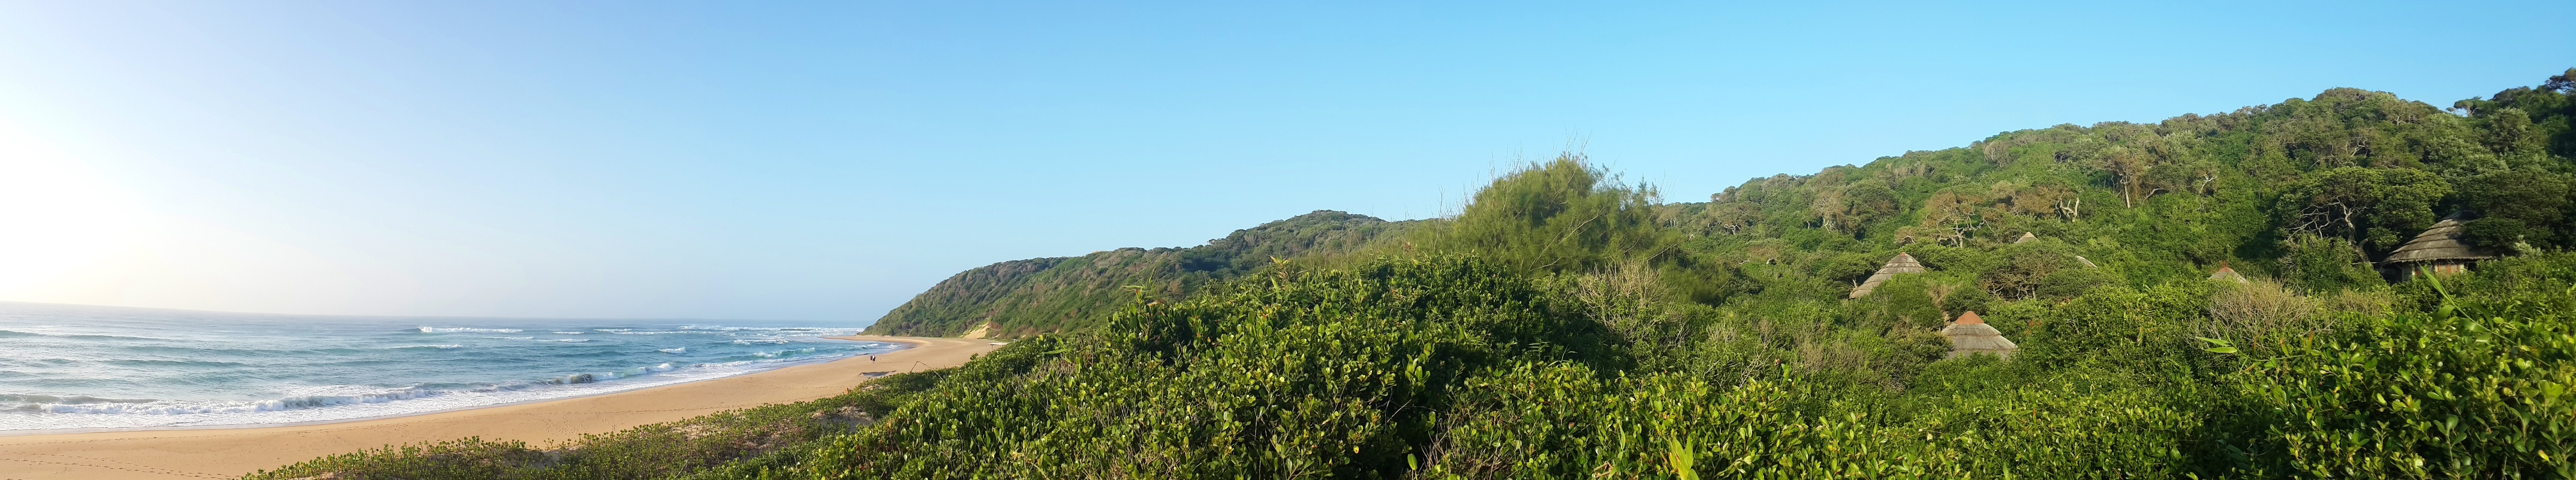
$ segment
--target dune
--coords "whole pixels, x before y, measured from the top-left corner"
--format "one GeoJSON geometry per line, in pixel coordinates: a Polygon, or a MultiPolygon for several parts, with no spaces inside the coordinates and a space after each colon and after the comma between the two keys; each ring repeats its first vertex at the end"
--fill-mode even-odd
{"type": "Polygon", "coordinates": [[[868,358],[860,357],[723,378],[593,396],[408,416],[307,425],[237,428],[158,430],[0,436],[0,478],[9,480],[230,478],[309,459],[389,445],[471,437],[545,444],[642,425],[673,421],[731,409],[820,398],[839,394],[884,372],[904,372],[960,366],[974,355],[998,349],[984,340],[911,337],[851,336],[835,339],[908,343],[914,347],[868,358]]]}

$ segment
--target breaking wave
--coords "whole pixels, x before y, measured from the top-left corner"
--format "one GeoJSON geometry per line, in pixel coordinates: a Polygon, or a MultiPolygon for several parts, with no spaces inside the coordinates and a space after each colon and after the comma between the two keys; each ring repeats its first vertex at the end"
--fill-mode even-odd
{"type": "Polygon", "coordinates": [[[0,433],[40,430],[190,427],[334,421],[425,413],[598,394],[750,373],[784,366],[878,353],[902,347],[883,343],[828,341],[821,338],[857,328],[688,326],[642,323],[567,323],[561,320],[515,320],[332,318],[192,313],[0,303],[0,433]]]}
{"type": "Polygon", "coordinates": [[[525,331],[521,329],[511,329],[503,328],[495,329],[460,327],[454,327],[452,328],[423,326],[418,328],[420,333],[517,333],[525,331]]]}

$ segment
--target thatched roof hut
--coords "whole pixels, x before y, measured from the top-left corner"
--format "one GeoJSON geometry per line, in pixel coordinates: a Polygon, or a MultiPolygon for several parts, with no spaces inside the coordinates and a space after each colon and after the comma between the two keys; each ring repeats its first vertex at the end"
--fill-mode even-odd
{"type": "Polygon", "coordinates": [[[2381,263],[2383,267],[2396,270],[2401,278],[2409,279],[2413,277],[2418,266],[2429,266],[2437,274],[2459,273],[2466,270],[2467,266],[2477,261],[2498,258],[2498,254],[2458,241],[2465,224],[2455,215],[2440,221],[2387,256],[2381,263]]]}
{"type": "Polygon", "coordinates": [[[2019,244],[2033,241],[2037,239],[2034,233],[2026,232],[2014,241],[2013,244],[2019,244]]]}
{"type": "Polygon", "coordinates": [[[2222,262],[2222,266],[2208,277],[2208,280],[2215,281],[2224,281],[2242,284],[2250,283],[2250,280],[2230,268],[2222,262]]]}
{"type": "Polygon", "coordinates": [[[1993,354],[2007,358],[2018,349],[2018,345],[2001,335],[2000,331],[1984,323],[1978,315],[1971,311],[1963,314],[1940,332],[1953,346],[1946,358],[1953,358],[1982,353],[1993,354]]]}
{"type": "Polygon", "coordinates": [[[1852,291],[1848,298],[1856,299],[1868,295],[1877,287],[1897,274],[1914,273],[1922,273],[1927,271],[1919,262],[1908,254],[1900,252],[1896,257],[1891,260],[1852,291]]]}

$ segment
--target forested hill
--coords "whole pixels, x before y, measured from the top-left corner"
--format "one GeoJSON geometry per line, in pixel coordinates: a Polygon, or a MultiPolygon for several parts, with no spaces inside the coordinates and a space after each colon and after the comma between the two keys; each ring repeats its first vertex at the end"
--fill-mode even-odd
{"type": "Polygon", "coordinates": [[[1210,283],[1231,279],[1271,264],[1274,258],[1298,258],[1321,254],[1352,252],[1419,222],[1395,222],[1337,211],[1321,210],[1237,231],[1201,246],[1182,248],[1123,248],[1075,257],[1057,257],[1007,261],[968,270],[939,283],[887,314],[868,329],[868,334],[954,336],[976,332],[992,338],[1013,337],[1085,325],[1137,296],[1127,286],[1142,286],[1154,297],[1182,297],[1210,283]]]}
{"type": "Polygon", "coordinates": [[[1806,175],[1759,178],[1710,196],[1710,202],[1666,205],[1665,222],[1697,237],[1681,249],[1689,255],[1743,266],[1743,287],[1788,286],[1817,290],[1848,289],[1901,250],[1936,268],[1980,273],[1962,278],[1998,298],[2068,297],[2113,279],[2138,284],[2205,274],[2223,264],[2313,291],[2334,291],[2381,283],[2369,266],[2446,215],[2468,217],[2465,242],[2493,251],[2533,253],[2563,249],[2576,240],[2570,197],[2576,136],[2571,136],[2568,75],[2559,75],[2540,86],[2508,89],[2491,98],[2459,101],[2450,111],[2381,92],[2347,89],[2214,115],[2183,115],[2152,124],[2118,122],[2006,132],[1960,148],[1906,154],[1806,175]],[[2106,268],[2098,272],[2067,272],[2079,255],[2106,268]],[[2040,241],[2011,245],[2027,232],[2040,241]],[[1998,247],[2015,254],[1985,255],[1998,247]]]}
{"type": "MultiPolygon", "coordinates": [[[[2155,123],[2116,122],[2007,132],[1955,149],[1915,152],[1809,174],[1763,177],[1709,196],[1710,202],[1660,203],[1651,188],[1611,186],[1581,206],[1570,198],[1532,199],[1564,189],[1488,190],[1476,200],[1491,207],[1467,214],[1510,218],[1448,218],[1432,229],[1325,210],[1241,231],[1198,248],[1116,249],[1084,256],[1008,261],[959,273],[885,316],[871,333],[958,336],[991,322],[988,335],[1013,337],[1086,325],[1133,295],[1122,287],[1145,286],[1150,297],[1177,299],[1280,258],[1305,261],[1310,253],[1396,255],[1376,240],[1397,238],[1528,267],[1595,271],[1628,263],[1655,268],[1673,293],[1705,301],[1777,287],[1806,292],[1847,291],[1898,251],[1910,252],[1938,269],[1971,271],[1976,289],[1996,298],[2064,297],[2114,279],[2137,282],[2202,275],[2222,264],[2301,288],[2335,290],[2376,282],[2371,264],[2445,215],[2469,216],[2467,242],[2496,252],[2538,252],[2576,243],[2569,195],[2576,171],[2560,160],[2575,152],[2565,74],[2536,87],[2518,87],[2443,108],[2362,89],[2333,89],[2308,98],[2211,115],[2188,114],[2155,123]],[[2028,233],[2041,241],[2009,248],[2046,254],[1984,255],[2028,233]],[[2069,271],[2080,256],[2104,270],[2069,271]]],[[[1531,178],[1590,185],[1611,180],[1560,172],[1531,178]]]]}

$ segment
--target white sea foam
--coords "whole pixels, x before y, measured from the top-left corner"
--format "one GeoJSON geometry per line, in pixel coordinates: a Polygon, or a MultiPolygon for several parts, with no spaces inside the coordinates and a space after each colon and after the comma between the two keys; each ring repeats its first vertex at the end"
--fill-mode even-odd
{"type": "Polygon", "coordinates": [[[462,333],[466,332],[479,333],[518,333],[524,331],[520,329],[493,329],[461,327],[448,328],[423,326],[418,328],[421,333],[462,333]]]}
{"type": "Polygon", "coordinates": [[[0,304],[0,331],[0,357],[0,413],[0,434],[90,428],[147,428],[323,422],[443,411],[637,389],[884,351],[900,346],[859,342],[827,342],[814,338],[857,329],[801,327],[747,327],[611,324],[603,326],[453,319],[409,319],[390,324],[373,319],[315,320],[266,318],[254,315],[175,315],[151,311],[0,304]]]}
{"type": "Polygon", "coordinates": [[[732,332],[781,332],[802,335],[820,335],[829,336],[854,334],[864,329],[848,328],[806,327],[733,327],[709,325],[684,325],[679,329],[690,330],[732,332]]]}
{"type": "Polygon", "coordinates": [[[608,393],[752,373],[783,367],[846,357],[839,355],[783,360],[743,361],[681,366],[665,363],[613,372],[566,375],[546,382],[449,389],[408,388],[392,389],[356,386],[327,386],[288,392],[285,398],[262,401],[169,401],[165,400],[0,402],[0,431],[45,429],[124,428],[263,424],[345,420],[415,414],[608,393]]]}
{"type": "Polygon", "coordinates": [[[795,354],[810,353],[814,352],[817,348],[809,348],[789,350],[783,350],[772,352],[754,352],[752,355],[763,358],[777,358],[784,356],[795,354]]]}
{"type": "Polygon", "coordinates": [[[441,392],[417,387],[391,389],[357,386],[324,386],[291,391],[283,398],[261,401],[183,401],[157,400],[138,402],[131,401],[36,403],[19,406],[13,410],[68,414],[177,415],[273,412],[344,405],[377,403],[415,399],[436,395],[441,392]]]}

